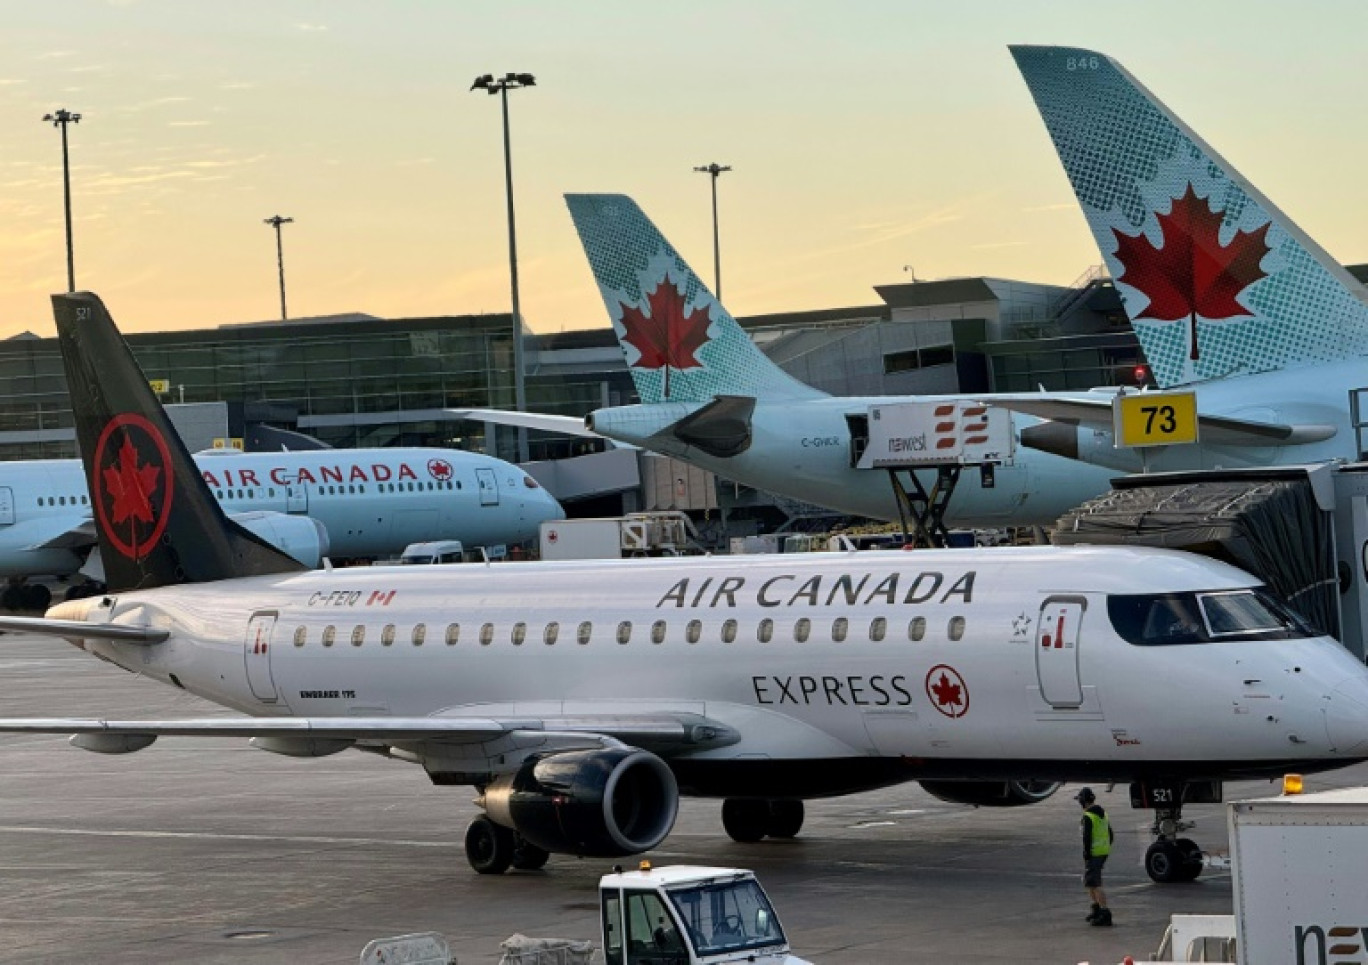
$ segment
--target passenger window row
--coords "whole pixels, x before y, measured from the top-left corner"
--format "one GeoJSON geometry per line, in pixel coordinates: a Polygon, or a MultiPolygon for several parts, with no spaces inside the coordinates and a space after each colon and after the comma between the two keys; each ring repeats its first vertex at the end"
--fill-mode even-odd
{"type": "Polygon", "coordinates": [[[73,495],[69,496],[41,496],[37,498],[37,504],[39,507],[66,506],[83,506],[88,505],[89,500],[87,495],[73,495]]]}
{"type": "MultiPolygon", "coordinates": [[[[527,642],[528,628],[526,621],[512,623],[505,638],[501,636],[494,622],[480,623],[476,638],[481,646],[491,646],[498,637],[506,639],[517,647],[527,642]]],[[[882,642],[888,637],[889,619],[880,615],[871,620],[865,632],[870,642],[882,642]]],[[[792,625],[792,641],[806,644],[812,637],[814,620],[802,616],[792,625]]],[[[919,616],[908,621],[906,633],[908,641],[921,642],[927,637],[927,618],[919,616]]],[[[848,639],[851,629],[851,620],[843,616],[831,620],[830,638],[840,644],[848,639]]],[[[754,639],[761,643],[772,643],[776,630],[776,621],[766,617],[755,625],[754,639]]],[[[737,619],[727,619],[720,625],[719,638],[723,643],[735,643],[742,628],[737,619]]],[[[964,616],[954,616],[947,623],[946,636],[952,643],[961,640],[967,630],[964,616]]],[[[665,644],[669,629],[668,620],[656,620],[649,626],[649,641],[656,645],[665,644]]],[[[693,619],[684,624],[685,643],[696,644],[703,638],[703,620],[693,619]]],[[[633,639],[634,627],[632,621],[621,621],[616,625],[614,637],[618,644],[627,645],[633,639]]],[[[594,628],[592,621],[582,621],[575,627],[576,644],[587,645],[592,641],[594,628]]],[[[543,644],[554,645],[560,638],[560,622],[548,622],[541,633],[543,644]]],[[[385,647],[392,647],[399,636],[396,624],[385,624],[380,633],[380,644],[385,647]]],[[[443,639],[448,647],[458,644],[461,638],[461,624],[453,623],[446,625],[443,639]]],[[[412,646],[423,646],[427,637],[427,626],[420,623],[413,627],[408,639],[412,646]]],[[[322,628],[318,641],[325,647],[333,647],[337,637],[337,626],[329,625],[322,628]]],[[[358,624],[350,630],[350,641],[353,646],[363,646],[367,633],[365,625],[358,624]]],[[[305,647],[310,635],[308,627],[300,626],[295,629],[293,642],[296,647],[305,647]]]]}

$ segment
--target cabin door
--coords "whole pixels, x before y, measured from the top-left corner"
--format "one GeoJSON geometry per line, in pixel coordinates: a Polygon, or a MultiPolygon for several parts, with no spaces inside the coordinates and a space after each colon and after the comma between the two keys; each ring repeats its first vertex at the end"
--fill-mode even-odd
{"type": "Polygon", "coordinates": [[[266,703],[276,703],[277,695],[271,672],[271,637],[278,615],[276,611],[263,611],[253,615],[248,624],[245,642],[245,656],[247,676],[250,690],[255,697],[266,703]]]}
{"type": "Polygon", "coordinates": [[[0,487],[0,525],[10,525],[15,523],[15,511],[12,487],[0,487]]]}
{"type": "Polygon", "coordinates": [[[481,506],[498,506],[500,501],[498,485],[494,470],[483,468],[475,470],[479,492],[481,506]]]}
{"type": "Polygon", "coordinates": [[[306,514],[308,510],[307,485],[298,481],[286,485],[286,512],[292,514],[306,514]]]}
{"type": "Polygon", "coordinates": [[[1043,699],[1055,708],[1079,708],[1083,703],[1079,656],[1081,636],[1080,632],[1087,600],[1074,596],[1055,596],[1047,599],[1040,609],[1035,644],[1035,659],[1040,691],[1043,699]]]}

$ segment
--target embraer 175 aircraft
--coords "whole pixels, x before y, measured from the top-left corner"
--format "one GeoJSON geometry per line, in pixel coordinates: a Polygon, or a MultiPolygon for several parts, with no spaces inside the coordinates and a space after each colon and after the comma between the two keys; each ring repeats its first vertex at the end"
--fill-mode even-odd
{"type": "Polygon", "coordinates": [[[422,567],[312,572],[227,519],[173,431],[96,295],[76,293],[53,296],[83,460],[94,499],[110,585],[107,596],[59,604],[44,619],[0,618],[0,628],[58,635],[107,660],[251,716],[185,720],[0,720],[0,732],[71,733],[76,746],[107,753],[137,752],[164,735],[243,737],[272,752],[312,758],[354,748],[418,764],[437,785],[475,785],[483,811],[465,833],[467,856],[480,873],[540,867],[552,852],[610,857],[657,847],[673,827],[679,793],[723,797],[723,826],[737,840],[794,836],[803,824],[803,799],[916,781],[943,799],[989,805],[1032,803],[1052,793],[1052,780],[1138,781],[1133,791],[1157,809],[1149,872],[1160,881],[1192,878],[1201,867],[1196,844],[1178,835],[1181,803],[1219,798],[1220,780],[1331,768],[1368,758],[1368,670],[1331,638],[1318,636],[1238,569],[1199,556],[1142,548],[1025,548],[464,566],[437,575],[422,567]]]}
{"type": "MultiPolygon", "coordinates": [[[[228,450],[195,456],[204,479],[231,518],[307,565],[316,566],[324,556],[343,558],[395,555],[411,542],[441,538],[458,539],[472,547],[535,539],[541,521],[565,518],[561,506],[524,471],[506,462],[477,453],[431,448],[332,450],[248,454],[228,450]]],[[[82,568],[85,555],[96,543],[91,504],[79,459],[5,463],[0,469],[0,577],[71,574],[82,568]]],[[[34,597],[20,602],[37,609],[47,606],[47,598],[34,597]]],[[[40,584],[23,590],[47,591],[40,584]]]]}
{"type": "MultiPolygon", "coordinates": [[[[1168,447],[1146,455],[1150,470],[1260,466],[1361,458],[1351,417],[1351,394],[1368,384],[1368,290],[1115,61],[1089,49],[1016,45],[1011,51],[1037,105],[1160,387],[1191,385],[1201,419],[1199,444],[1168,447]]],[[[1142,467],[1134,450],[1114,448],[1110,400],[1014,400],[999,404],[1056,421],[1023,430],[1022,444],[1092,463],[1132,471],[1142,467]]]]}

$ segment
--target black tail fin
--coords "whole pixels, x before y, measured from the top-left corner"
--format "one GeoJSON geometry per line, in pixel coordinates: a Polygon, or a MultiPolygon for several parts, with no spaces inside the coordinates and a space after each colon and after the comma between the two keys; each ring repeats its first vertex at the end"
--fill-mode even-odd
{"type": "Polygon", "coordinates": [[[102,559],[109,587],[115,591],[303,570],[301,564],[227,519],[206,484],[100,299],[92,293],[55,294],[52,300],[82,461],[85,469],[102,559]]]}

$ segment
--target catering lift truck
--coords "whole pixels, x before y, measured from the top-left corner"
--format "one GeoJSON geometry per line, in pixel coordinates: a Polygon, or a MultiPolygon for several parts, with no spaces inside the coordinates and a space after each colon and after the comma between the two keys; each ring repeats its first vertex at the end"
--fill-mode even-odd
{"type": "Polygon", "coordinates": [[[943,518],[964,468],[978,468],[982,487],[993,488],[995,467],[1011,463],[1015,450],[1010,411],[975,402],[953,400],[872,404],[865,413],[848,416],[851,438],[851,465],[856,469],[887,472],[898,504],[901,526],[916,547],[945,547],[950,537],[943,518]],[[934,481],[928,490],[918,472],[934,472],[934,481]]]}

